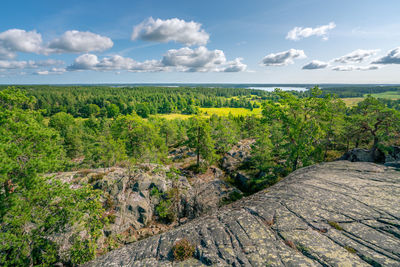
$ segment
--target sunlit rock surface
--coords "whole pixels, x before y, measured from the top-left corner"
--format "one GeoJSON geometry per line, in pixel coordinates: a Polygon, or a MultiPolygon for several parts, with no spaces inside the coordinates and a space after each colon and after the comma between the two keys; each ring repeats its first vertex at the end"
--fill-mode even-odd
{"type": "Polygon", "coordinates": [[[400,266],[400,171],[380,165],[358,162],[338,161],[312,166],[298,170],[274,186],[219,210],[212,215],[198,218],[187,224],[168,232],[132,244],[106,254],[86,266],[201,266],[205,265],[230,266],[400,266]],[[197,247],[194,257],[184,262],[177,262],[173,260],[171,249],[174,243],[181,238],[187,238],[197,247]]]}

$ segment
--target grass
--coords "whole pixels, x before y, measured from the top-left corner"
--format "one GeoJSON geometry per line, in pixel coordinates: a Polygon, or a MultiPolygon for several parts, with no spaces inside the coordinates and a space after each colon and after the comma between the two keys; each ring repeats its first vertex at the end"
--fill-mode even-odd
{"type": "Polygon", "coordinates": [[[172,114],[162,114],[156,115],[157,117],[164,118],[168,120],[181,119],[187,119],[193,116],[193,115],[180,114],[174,113],[170,113],[172,114]]]}
{"type": "Polygon", "coordinates": [[[176,242],[173,247],[172,250],[174,256],[174,260],[179,261],[183,261],[189,258],[193,257],[194,253],[195,253],[195,249],[194,245],[189,242],[186,238],[185,238],[176,242]]]}
{"type": "Polygon", "coordinates": [[[376,98],[380,98],[389,99],[395,100],[400,99],[400,91],[387,91],[380,93],[372,94],[370,95],[376,98]]]}
{"type": "Polygon", "coordinates": [[[210,116],[214,114],[221,116],[228,116],[230,112],[233,116],[246,115],[261,115],[262,108],[256,108],[251,111],[250,109],[240,108],[229,108],[223,107],[225,108],[200,108],[201,112],[205,115],[209,115],[210,116]]]}
{"type": "Polygon", "coordinates": [[[343,229],[340,225],[339,223],[332,221],[328,221],[328,223],[329,225],[337,230],[342,231],[343,229]]]}
{"type": "Polygon", "coordinates": [[[349,246],[344,246],[344,247],[348,252],[352,254],[356,254],[357,252],[355,249],[349,246]]]}
{"type": "MultiPolygon", "coordinates": [[[[207,117],[212,115],[215,114],[219,116],[227,116],[231,113],[234,116],[244,115],[243,116],[249,115],[253,115],[260,116],[263,109],[259,108],[255,108],[251,111],[250,109],[240,108],[230,108],[224,107],[222,108],[200,108],[202,115],[207,117]]],[[[191,115],[181,114],[176,113],[173,113],[169,114],[161,114],[155,115],[160,118],[164,118],[168,120],[181,119],[187,119],[195,115],[191,115]]]]}
{"type": "Polygon", "coordinates": [[[355,97],[357,98],[341,98],[348,107],[352,107],[356,105],[364,99],[365,98],[359,97],[355,97]]]}

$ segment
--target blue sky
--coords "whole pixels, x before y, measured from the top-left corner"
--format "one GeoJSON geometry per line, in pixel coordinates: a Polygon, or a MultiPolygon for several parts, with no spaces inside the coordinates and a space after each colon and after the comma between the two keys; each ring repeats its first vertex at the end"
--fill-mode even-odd
{"type": "Polygon", "coordinates": [[[400,0],[387,1],[357,0],[348,1],[298,0],[229,1],[221,0],[207,1],[120,1],[74,1],[33,1],[3,0],[1,4],[0,37],[0,83],[170,83],[381,83],[400,83],[400,0]]]}

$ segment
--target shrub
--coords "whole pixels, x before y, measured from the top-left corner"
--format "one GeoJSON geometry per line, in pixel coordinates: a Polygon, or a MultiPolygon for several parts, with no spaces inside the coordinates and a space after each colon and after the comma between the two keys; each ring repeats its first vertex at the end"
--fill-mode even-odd
{"type": "Polygon", "coordinates": [[[222,199],[220,204],[222,205],[226,205],[241,199],[243,196],[243,194],[237,191],[233,191],[229,193],[228,196],[227,196],[222,199]]]}
{"type": "Polygon", "coordinates": [[[348,252],[352,254],[356,254],[357,252],[355,249],[349,246],[344,246],[344,247],[348,252]]]}
{"type": "Polygon", "coordinates": [[[189,258],[193,257],[193,255],[195,251],[195,247],[185,238],[183,238],[175,243],[172,249],[173,254],[176,261],[183,261],[189,258]]]}
{"type": "Polygon", "coordinates": [[[155,185],[151,190],[150,192],[150,196],[158,198],[161,198],[162,194],[155,185]]]}
{"type": "Polygon", "coordinates": [[[328,221],[328,223],[329,225],[337,230],[342,231],[343,229],[339,224],[339,223],[332,221],[328,221]]]}
{"type": "Polygon", "coordinates": [[[83,169],[85,170],[81,170],[77,172],[77,175],[80,177],[84,177],[91,173],[92,171],[89,169],[83,169]]]}
{"type": "Polygon", "coordinates": [[[173,210],[172,204],[171,200],[167,199],[168,200],[161,200],[159,204],[156,207],[156,211],[159,218],[168,222],[172,222],[175,220],[176,216],[175,212],[173,210]]]}
{"type": "Polygon", "coordinates": [[[92,184],[97,181],[103,179],[106,173],[98,173],[94,175],[93,175],[88,179],[88,183],[92,184]]]}

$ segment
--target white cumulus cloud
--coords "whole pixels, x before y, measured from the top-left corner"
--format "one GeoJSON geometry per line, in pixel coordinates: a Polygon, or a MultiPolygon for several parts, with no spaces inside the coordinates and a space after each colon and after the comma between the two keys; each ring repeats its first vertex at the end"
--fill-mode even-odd
{"type": "Polygon", "coordinates": [[[285,51],[277,53],[272,53],[264,57],[261,63],[262,65],[267,66],[285,66],[294,63],[293,59],[301,59],[306,58],[306,56],[303,50],[290,49],[290,50],[285,51]]]}
{"type": "Polygon", "coordinates": [[[16,52],[35,53],[40,53],[42,49],[42,39],[41,35],[35,31],[27,31],[19,29],[10,29],[0,33],[0,59],[12,59],[16,57],[16,52]]]}
{"type": "Polygon", "coordinates": [[[202,46],[196,49],[192,49],[187,47],[176,50],[176,49],[168,50],[161,60],[148,60],[141,62],[135,61],[134,59],[117,55],[100,59],[96,55],[90,54],[85,54],[80,56],[75,59],[73,64],[66,69],[72,71],[77,70],[86,70],[109,71],[123,70],[135,72],[175,71],[188,72],[234,72],[245,71],[247,67],[240,58],[228,62],[222,50],[209,50],[202,46]]]}
{"type": "Polygon", "coordinates": [[[315,28],[307,27],[306,28],[300,27],[296,27],[289,31],[285,39],[294,40],[296,41],[301,39],[310,37],[315,35],[316,36],[322,36],[323,39],[326,40],[328,39],[327,34],[328,36],[328,31],[334,29],[337,25],[333,22],[328,23],[330,24],[320,26],[315,28]]]}
{"type": "Polygon", "coordinates": [[[328,67],[329,65],[328,63],[317,60],[314,60],[309,63],[303,66],[302,69],[309,70],[320,69],[324,69],[328,67]]]}
{"type": "Polygon", "coordinates": [[[187,22],[183,20],[176,18],[169,19],[165,20],[159,19],[154,20],[151,16],[150,18],[144,21],[138,25],[133,28],[133,32],[131,38],[133,40],[139,39],[147,41],[160,42],[164,43],[166,42],[173,41],[181,43],[188,46],[195,45],[204,45],[208,42],[209,38],[209,34],[202,29],[201,28],[201,24],[193,21],[187,22]]]}
{"type": "Polygon", "coordinates": [[[400,47],[397,47],[397,48],[390,50],[387,55],[380,58],[373,62],[373,64],[400,64],[400,47]]]}
{"type": "Polygon", "coordinates": [[[66,31],[62,36],[51,41],[48,46],[48,52],[53,53],[75,53],[97,51],[104,51],[111,48],[113,44],[112,40],[108,37],[99,35],[88,31],[84,32],[73,30],[69,31],[66,31]]]}
{"type": "Polygon", "coordinates": [[[368,50],[358,49],[354,51],[341,57],[334,59],[334,62],[338,62],[343,64],[352,63],[357,62],[355,63],[360,63],[366,59],[376,54],[379,50],[378,49],[372,50],[368,50]]]}
{"type": "Polygon", "coordinates": [[[99,60],[97,56],[92,54],[85,54],[80,56],[75,59],[73,64],[66,69],[71,71],[76,70],[92,70],[103,71],[124,70],[136,72],[154,71],[158,71],[162,70],[162,66],[160,62],[155,60],[140,62],[138,62],[130,58],[124,57],[117,55],[110,57],[106,57],[100,60],[99,60]]]}
{"type": "Polygon", "coordinates": [[[41,34],[34,31],[27,31],[19,29],[10,29],[0,33],[0,59],[13,59],[17,56],[17,52],[41,54],[62,53],[77,53],[95,51],[103,51],[112,47],[113,43],[110,38],[89,32],[71,31],[67,31],[61,36],[51,41],[47,44],[44,45],[41,34]]]}
{"type": "Polygon", "coordinates": [[[66,72],[66,69],[64,68],[53,68],[49,70],[43,70],[35,72],[34,74],[39,75],[45,75],[58,74],[62,74],[66,72]]]}

